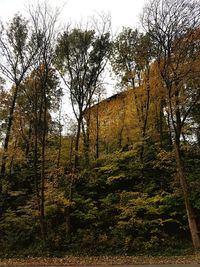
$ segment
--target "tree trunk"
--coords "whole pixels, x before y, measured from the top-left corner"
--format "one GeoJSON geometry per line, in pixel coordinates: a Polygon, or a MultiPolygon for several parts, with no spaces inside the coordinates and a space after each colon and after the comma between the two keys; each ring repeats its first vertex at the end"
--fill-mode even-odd
{"type": "Polygon", "coordinates": [[[185,174],[183,161],[182,161],[179,143],[178,141],[175,141],[174,145],[175,149],[175,154],[177,166],[177,170],[180,182],[182,188],[187,215],[191,237],[194,249],[199,249],[200,247],[200,242],[198,229],[192,206],[190,202],[189,195],[189,193],[187,181],[185,174]]]}
{"type": "Polygon", "coordinates": [[[39,158],[38,151],[38,116],[37,111],[38,103],[38,99],[37,88],[35,88],[34,106],[34,121],[33,125],[34,129],[34,142],[33,140],[34,146],[33,158],[34,178],[35,187],[36,197],[38,213],[38,217],[40,218],[40,198],[39,185],[38,168],[38,156],[39,158]]]}
{"type": "MultiPolygon", "coordinates": [[[[180,91],[176,90],[174,95],[175,97],[175,113],[176,123],[175,123],[173,115],[172,103],[170,97],[170,92],[169,94],[170,112],[172,123],[173,128],[175,136],[174,141],[175,156],[176,160],[177,168],[177,172],[179,177],[180,183],[182,189],[185,205],[187,216],[190,232],[193,245],[194,249],[199,249],[200,247],[200,241],[198,233],[198,229],[194,213],[190,200],[189,188],[186,177],[184,167],[184,163],[182,159],[180,147],[180,138],[182,130],[182,126],[181,115],[179,106],[179,92],[180,91]]],[[[177,88],[179,87],[176,84],[177,88]]]]}
{"type": "Polygon", "coordinates": [[[30,121],[29,127],[28,136],[28,140],[26,140],[26,148],[25,153],[26,159],[29,157],[30,145],[32,134],[32,125],[30,121]]]}
{"type": "Polygon", "coordinates": [[[99,132],[100,128],[99,113],[99,104],[100,100],[98,96],[98,99],[96,111],[96,133],[95,148],[95,156],[97,160],[99,157],[99,132]]]}
{"type": "Polygon", "coordinates": [[[41,188],[40,205],[40,226],[42,239],[45,240],[46,236],[45,225],[45,221],[44,206],[45,198],[44,194],[45,186],[45,139],[44,135],[46,135],[43,133],[42,156],[41,176],[41,188]]]}
{"type": "Polygon", "coordinates": [[[78,156],[79,150],[79,143],[80,139],[81,125],[81,121],[82,121],[79,117],[77,128],[77,130],[75,144],[75,153],[74,168],[76,169],[78,167],[79,163],[79,154],[78,156]]]}
{"type": "Polygon", "coordinates": [[[41,176],[41,190],[40,209],[40,221],[41,235],[43,240],[47,239],[46,238],[46,234],[45,215],[44,209],[45,201],[45,179],[46,151],[46,145],[47,125],[47,94],[46,90],[48,75],[48,67],[46,67],[45,72],[44,78],[42,77],[45,80],[42,82],[42,86],[43,100],[43,116],[43,122],[42,141],[42,153],[41,176]]]}
{"type": "Polygon", "coordinates": [[[69,195],[68,193],[69,204],[65,209],[64,213],[65,213],[66,229],[66,234],[69,241],[71,241],[71,227],[72,229],[71,224],[71,206],[73,194],[73,187],[75,175],[74,171],[76,170],[73,169],[71,174],[67,177],[70,179],[69,184],[69,195]]]}
{"type": "Polygon", "coordinates": [[[17,84],[14,89],[13,98],[9,113],[8,121],[6,131],[5,139],[3,147],[3,151],[2,160],[0,176],[1,180],[0,183],[0,192],[2,192],[2,181],[5,177],[6,167],[6,162],[8,149],[10,138],[11,130],[13,122],[14,116],[14,112],[17,98],[19,87],[17,84]]]}
{"type": "Polygon", "coordinates": [[[59,110],[59,146],[58,150],[57,163],[57,168],[61,167],[60,166],[61,151],[62,145],[62,131],[61,116],[61,109],[62,105],[60,105],[59,110]]]}
{"type": "Polygon", "coordinates": [[[83,121],[82,122],[81,124],[82,126],[83,139],[84,143],[84,153],[85,167],[89,167],[90,163],[89,151],[90,147],[90,143],[89,128],[89,123],[87,118],[87,120],[86,124],[87,122],[86,131],[85,128],[83,121]]]}
{"type": "Polygon", "coordinates": [[[144,161],[144,153],[145,141],[147,129],[148,118],[149,114],[150,98],[150,92],[149,75],[149,69],[148,72],[147,83],[146,96],[145,109],[145,113],[143,117],[142,115],[143,119],[142,134],[142,142],[140,154],[141,163],[145,162],[144,161]]]}
{"type": "Polygon", "coordinates": [[[163,148],[163,138],[164,140],[163,131],[163,122],[164,114],[163,109],[164,105],[163,103],[163,99],[160,100],[160,105],[159,120],[159,130],[160,144],[160,148],[163,148]]]}
{"type": "Polygon", "coordinates": [[[71,136],[70,139],[70,144],[69,159],[69,166],[72,167],[73,167],[73,154],[74,140],[74,136],[71,136]]]}

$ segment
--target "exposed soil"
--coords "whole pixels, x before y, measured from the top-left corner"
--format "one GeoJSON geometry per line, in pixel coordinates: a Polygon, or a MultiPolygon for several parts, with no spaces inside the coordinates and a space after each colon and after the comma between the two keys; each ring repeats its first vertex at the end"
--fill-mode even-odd
{"type": "Polygon", "coordinates": [[[95,265],[123,265],[146,264],[200,264],[200,253],[197,254],[181,256],[172,256],[168,257],[158,256],[154,257],[150,256],[108,256],[90,257],[88,256],[82,257],[68,256],[60,258],[51,258],[41,257],[35,258],[29,257],[21,259],[16,258],[8,259],[0,259],[0,266],[58,266],[69,266],[76,265],[74,266],[95,265]]]}

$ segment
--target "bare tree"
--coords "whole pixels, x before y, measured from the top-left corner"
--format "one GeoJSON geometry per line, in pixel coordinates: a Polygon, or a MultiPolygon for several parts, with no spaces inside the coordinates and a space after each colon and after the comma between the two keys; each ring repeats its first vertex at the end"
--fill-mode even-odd
{"type": "Polygon", "coordinates": [[[199,29],[200,23],[200,5],[198,1],[193,0],[189,1],[185,0],[151,0],[144,10],[142,21],[144,27],[152,39],[156,51],[156,55],[155,59],[158,65],[160,75],[166,94],[167,110],[170,116],[169,121],[172,132],[172,136],[177,166],[177,171],[182,189],[188,219],[189,227],[194,248],[199,250],[200,246],[200,242],[198,230],[194,212],[190,200],[189,187],[184,166],[183,158],[181,150],[181,135],[183,132],[186,121],[189,117],[192,109],[200,98],[200,81],[199,76],[200,72],[199,65],[199,56],[200,46],[199,48],[200,33],[199,29]]]}

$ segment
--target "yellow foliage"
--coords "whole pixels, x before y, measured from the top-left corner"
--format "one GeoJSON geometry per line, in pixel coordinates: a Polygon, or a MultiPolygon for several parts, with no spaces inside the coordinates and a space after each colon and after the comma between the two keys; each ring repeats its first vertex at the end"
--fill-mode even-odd
{"type": "Polygon", "coordinates": [[[58,210],[58,208],[63,209],[66,207],[70,206],[70,200],[66,197],[64,192],[59,190],[55,185],[54,182],[48,181],[47,184],[45,194],[45,202],[46,212],[51,209],[51,208],[55,206],[58,210]]]}

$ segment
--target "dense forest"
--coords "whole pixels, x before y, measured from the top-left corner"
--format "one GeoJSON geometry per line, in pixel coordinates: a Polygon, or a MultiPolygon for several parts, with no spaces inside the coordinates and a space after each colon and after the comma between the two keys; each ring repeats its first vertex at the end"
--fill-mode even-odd
{"type": "Polygon", "coordinates": [[[174,254],[189,250],[198,250],[200,246],[199,230],[200,226],[200,3],[195,0],[150,0],[144,8],[141,18],[141,27],[136,29],[125,28],[115,36],[112,35],[110,17],[104,14],[92,20],[85,25],[58,27],[59,15],[58,10],[53,10],[45,3],[30,8],[27,17],[18,14],[6,23],[0,24],[0,248],[0,256],[13,255],[25,255],[101,254],[120,255],[149,254],[174,254]],[[105,98],[104,78],[108,66],[112,67],[112,72],[116,77],[116,91],[112,97],[105,98]],[[66,98],[69,98],[73,112],[73,120],[66,120],[66,98]]]}

